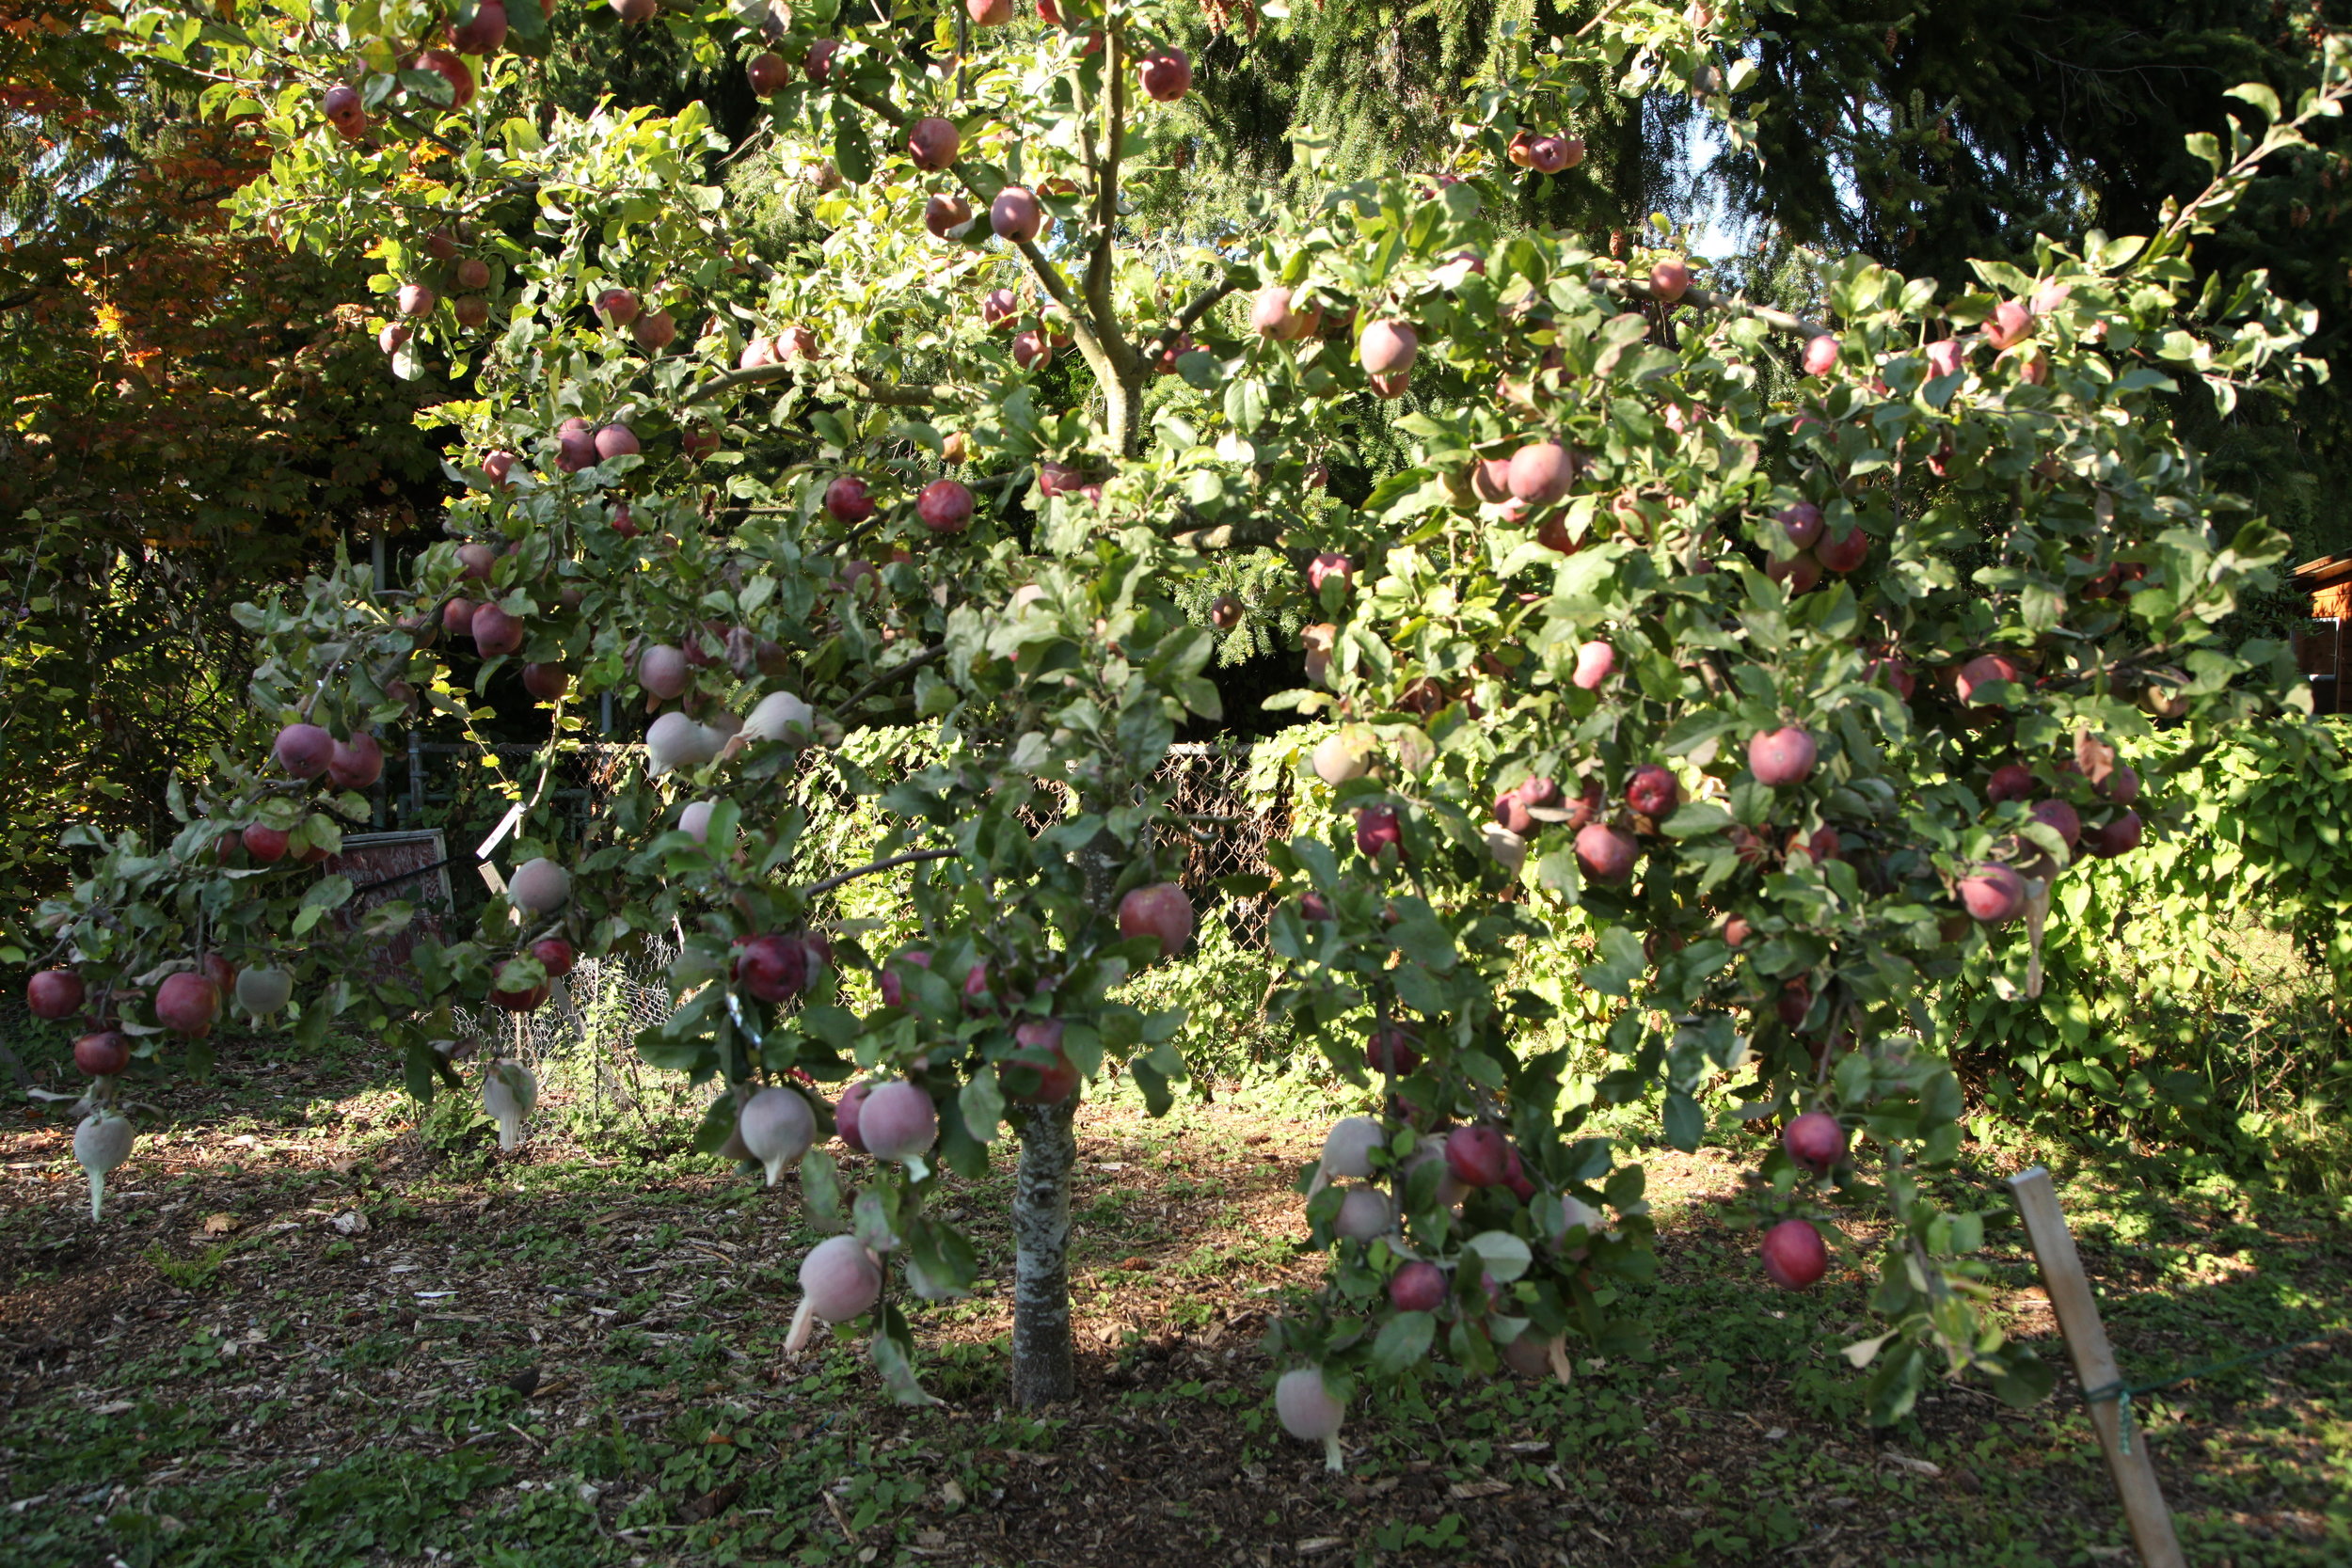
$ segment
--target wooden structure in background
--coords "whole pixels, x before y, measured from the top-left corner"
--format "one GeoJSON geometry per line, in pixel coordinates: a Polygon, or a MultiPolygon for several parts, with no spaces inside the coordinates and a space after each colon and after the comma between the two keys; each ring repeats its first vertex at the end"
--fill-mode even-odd
{"type": "Polygon", "coordinates": [[[2344,673],[2348,649],[2347,626],[2352,625],[2352,554],[2319,558],[2296,568],[2289,587],[2311,595],[2309,618],[2296,628],[2294,640],[2298,669],[2311,686],[2316,714],[2352,713],[2352,705],[2344,692],[2344,673]]]}

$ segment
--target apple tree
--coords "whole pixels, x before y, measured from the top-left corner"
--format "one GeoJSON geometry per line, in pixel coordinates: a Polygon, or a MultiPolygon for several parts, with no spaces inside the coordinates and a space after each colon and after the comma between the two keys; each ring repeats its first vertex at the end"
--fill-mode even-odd
{"type": "MultiPolygon", "coordinates": [[[[1121,982],[1186,944],[1195,913],[1174,873],[1191,829],[1153,776],[1184,715],[1217,718],[1211,636],[1170,593],[1234,550],[1278,547],[1296,565],[1318,783],[1346,828],[1280,847],[1275,1008],[1378,1092],[1300,1181],[1332,1271],[1313,1307],[1278,1327],[1284,1422],[1332,1446],[1354,1378],[1451,1360],[1565,1375],[1573,1342],[1613,1350],[1631,1332],[1610,1306],[1648,1263],[1641,1167],[1586,1127],[1594,1103],[1655,1103],[1667,1142],[1694,1148],[1726,1082],[1740,1120],[1782,1126],[1752,1202],[1771,1277],[1801,1289],[1826,1272],[1838,1211],[1884,1214],[1875,1408],[1899,1415],[1932,1370],[1980,1370],[2020,1399],[2047,1381],[1977,1315],[1979,1216],[1930,1202],[1919,1177],[1958,1153],[1960,1091],[1927,1025],[1925,989],[1991,944],[2028,990],[2052,889],[2078,854],[2128,853],[2163,795],[2126,760],[2154,718],[2211,732],[2276,703],[2282,650],[2231,642],[2226,618],[2280,546],[2208,488],[2164,401],[2285,383],[2305,320],[2251,277],[2226,289],[2198,275],[2189,245],[2253,168],[2344,95],[2344,54],[2293,118],[2270,102],[2163,230],[1943,285],[1857,263],[1835,270],[1812,319],[1708,290],[1671,245],[1615,256],[1506,220],[1510,182],[1578,178],[1577,119],[1597,94],[1680,93],[1716,116],[1746,75],[1741,8],[1617,4],[1573,39],[1508,35],[1427,164],[1215,235],[1186,229],[1162,114],[1192,83],[1170,8],[1089,0],[848,11],[617,5],[610,24],[667,26],[701,59],[741,59],[816,239],[764,255],[713,171],[723,148],[700,111],[567,116],[532,103],[541,8],[407,0],[296,12],[237,0],[212,10],[128,7],[123,37],[207,81],[202,106],[268,139],[274,161],[235,208],[287,245],[373,257],[388,374],[470,377],[460,497],[393,604],[348,568],[246,612],[267,656],[251,688],[279,743],[191,784],[171,846],[100,845],[90,878],[47,910],[54,1008],[144,1056],[209,1027],[227,978],[246,1009],[376,1031],[405,1052],[420,1094],[448,1080],[451,1002],[536,1007],[575,958],[681,928],[674,1016],[638,1040],[648,1061],[723,1084],[701,1143],[800,1183],[838,1234],[809,1255],[803,1322],[870,1319],[874,1360],[901,1398],[923,1400],[895,1288],[935,1299],[970,1284],[974,1249],[932,1207],[940,1179],[1017,1143],[1015,1399],[1032,1404],[1073,1390],[1064,1249],[1079,1085],[1119,1070],[1161,1107],[1183,1071],[1182,1016],[1123,1002],[1121,982]],[[501,660],[554,712],[553,738],[511,786],[525,810],[509,886],[473,930],[382,976],[349,960],[404,915],[337,932],[349,884],[290,869],[334,845],[382,760],[376,736],[427,708],[470,722],[501,660]],[[581,834],[547,807],[552,768],[603,694],[645,716],[644,753],[581,834]],[[1533,943],[1573,944],[1620,1065],[1583,1084],[1513,963],[1533,943]],[[811,880],[791,782],[827,768],[887,826],[871,861],[811,880]],[[1414,455],[1357,504],[1328,492],[1325,455],[1366,416],[1393,420],[1414,455]],[[894,951],[822,913],[835,885],[894,878],[920,936],[894,951]],[[836,749],[850,730],[922,725],[925,764],[884,776],[836,749]],[[872,1155],[855,1192],[819,1138],[872,1155]]],[[[503,1130],[518,1127],[536,1087],[495,1057],[479,1082],[503,1130]]],[[[113,1140],[113,1072],[95,1071],[92,1144],[113,1140]]]]}

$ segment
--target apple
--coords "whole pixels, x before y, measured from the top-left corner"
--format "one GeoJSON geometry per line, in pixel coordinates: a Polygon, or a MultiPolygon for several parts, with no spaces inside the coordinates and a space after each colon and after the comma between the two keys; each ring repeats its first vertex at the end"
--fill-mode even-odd
{"type": "Polygon", "coordinates": [[[1368,769],[1368,759],[1355,740],[1340,733],[1334,733],[1320,740],[1311,754],[1311,765],[1319,779],[1332,786],[1362,777],[1368,769]]]}
{"type": "Polygon", "coordinates": [[[1820,333],[1808,340],[1803,352],[1803,370],[1807,376],[1826,377],[1835,370],[1839,361],[1842,344],[1836,334],[1820,333]]]}
{"type": "Polygon", "coordinates": [[[1584,875],[1605,885],[1621,885],[1631,879],[1640,849],[1632,835],[1613,825],[1590,821],[1577,832],[1574,842],[1574,853],[1584,875]]]}
{"type": "Polygon", "coordinates": [[[79,1037],[73,1044],[72,1053],[76,1068],[92,1077],[113,1077],[126,1070],[131,1059],[131,1044],[127,1037],[116,1030],[106,1030],[79,1037]]]}
{"type": "Polygon", "coordinates": [[[453,272],[453,280],[459,289],[471,293],[478,293],[488,288],[491,281],[491,270],[486,262],[477,258],[466,258],[456,263],[453,272]]]}
{"type": "Polygon", "coordinates": [[[377,782],[383,772],[384,759],[380,745],[373,736],[363,732],[355,734],[349,742],[337,742],[333,747],[327,769],[328,780],[337,788],[346,790],[365,789],[377,782]]]}
{"type": "Polygon", "coordinates": [[[525,628],[523,621],[494,603],[482,605],[474,613],[471,622],[471,633],[479,655],[485,658],[503,657],[516,652],[522,645],[525,628]]]}
{"type": "Polygon", "coordinates": [[[1809,502],[1800,501],[1779,511],[1776,517],[1788,538],[1800,551],[1809,549],[1821,539],[1824,530],[1823,516],[1819,508],[1809,502]]]}
{"type": "Polygon", "coordinates": [[[254,823],[244,828],[241,837],[246,851],[256,863],[263,864],[273,863],[283,857],[287,851],[291,835],[285,832],[254,823]]]}
{"type": "Polygon", "coordinates": [[[946,534],[961,532],[970,525],[974,512],[974,497],[966,486],[953,479],[940,479],[925,486],[917,497],[917,514],[920,521],[934,533],[946,534]]]}
{"type": "Polygon", "coordinates": [[[1847,1134],[1835,1117],[1819,1110],[1804,1113],[1791,1119],[1783,1130],[1783,1146],[1794,1162],[1818,1175],[1825,1174],[1844,1158],[1848,1148],[1847,1134]]]}
{"type": "Polygon", "coordinates": [[[839,47],[839,40],[822,37],[811,43],[804,57],[803,67],[805,75],[811,82],[823,82],[829,75],[831,64],[839,47]]]}
{"type": "Polygon", "coordinates": [[[413,318],[429,315],[437,305],[437,297],[433,290],[421,284],[408,283],[403,285],[396,291],[395,299],[396,308],[401,315],[413,318]]]}
{"type": "Polygon", "coordinates": [[[1194,911],[1190,900],[1181,886],[1168,881],[1135,888],[1122,896],[1117,911],[1118,927],[1122,940],[1150,936],[1158,940],[1163,958],[1178,955],[1189,941],[1194,926],[1194,911]]]}
{"type": "Polygon", "coordinates": [[[2082,839],[2083,828],[2079,815],[2071,803],[2059,799],[2046,799],[2036,802],[2029,809],[2029,815],[2057,832],[2070,848],[2078,845],[2082,839]]]}
{"type": "Polygon", "coordinates": [[[286,970],[265,966],[246,969],[235,979],[235,996],[240,1005],[256,1017],[267,1017],[280,1010],[292,997],[294,978],[286,970]]]}
{"type": "Polygon", "coordinates": [[[212,978],[196,971],[180,971],[165,977],[154,994],[155,1018],[167,1029],[199,1038],[209,1033],[221,1009],[222,992],[212,978]]]}
{"type": "Polygon", "coordinates": [[[1528,150],[1529,166],[1536,172],[1547,175],[1557,174],[1581,160],[1582,145],[1581,140],[1573,141],[1555,135],[1546,135],[1534,138],[1528,150]]]}
{"type": "Polygon", "coordinates": [[[2032,330],[2032,314],[2026,305],[2011,300],[2001,302],[1995,309],[1994,315],[1983,326],[1984,335],[1996,350],[2008,350],[2022,342],[2032,330]]]}
{"type": "Polygon", "coordinates": [[[1980,923],[1997,926],[2015,918],[2024,910],[2028,893],[2024,879],[2010,866],[1994,863],[1981,865],[1976,872],[1959,882],[1959,894],[1969,915],[1980,923]]]}
{"type": "Polygon", "coordinates": [[[1673,772],[1661,766],[1651,764],[1637,768],[1629,777],[1625,791],[1625,797],[1629,807],[1640,816],[1657,819],[1669,815],[1677,802],[1679,793],[1679,784],[1673,772]]]}
{"type": "Polygon", "coordinates": [[[2137,812],[2126,809],[2111,818],[2092,834],[2089,846],[2090,852],[2101,858],[2112,859],[2136,849],[2143,843],[2144,826],[2137,812]]]}
{"type": "Polygon", "coordinates": [[[789,79],[789,65],[782,56],[772,51],[762,51],[746,64],[746,77],[755,94],[762,98],[771,97],[785,87],[789,79]]]}
{"type": "Polygon", "coordinates": [[[59,1022],[82,1008],[86,993],[85,984],[75,972],[64,968],[37,972],[27,984],[27,1006],[36,1018],[49,1022],[59,1022]]]}
{"type": "Polygon", "coordinates": [[[2025,677],[2022,668],[2009,658],[1996,655],[1981,655],[1965,662],[1958,673],[1956,690],[1963,704],[1979,706],[1995,706],[1990,699],[1980,704],[1975,701],[1974,693],[1981,688],[2001,683],[2021,683],[2025,677]]]}
{"type": "Polygon", "coordinates": [[[526,690],[537,701],[552,703],[562,699],[568,689],[571,675],[560,663],[531,662],[522,666],[521,678],[526,690]]]}
{"type": "Polygon", "coordinates": [[[1958,340],[1947,339],[1929,343],[1926,354],[1931,378],[1939,378],[1961,374],[1964,368],[1964,347],[1958,340]]]}
{"type": "Polygon", "coordinates": [[[1581,689],[1595,690],[1603,683],[1613,670],[1614,656],[1613,647],[1605,641],[1592,641],[1581,644],[1577,651],[1577,658],[1571,683],[1581,689]]]}
{"type": "Polygon", "coordinates": [[[1038,370],[1050,363],[1055,350],[1042,332],[1035,329],[1026,329],[1016,334],[1011,345],[1011,353],[1016,365],[1025,370],[1038,370]]]}
{"type": "Polygon", "coordinates": [[[1376,859],[1384,848],[1393,847],[1400,862],[1404,857],[1401,821],[1395,808],[1384,805],[1359,807],[1354,812],[1355,840],[1359,851],[1369,859],[1376,859]]]}
{"type": "Polygon", "coordinates": [[[845,474],[837,477],[829,483],[823,497],[824,510],[837,521],[848,525],[862,522],[872,516],[876,509],[866,481],[859,475],[845,474]]]}
{"type": "Polygon", "coordinates": [[[1814,550],[1815,558],[1825,570],[1843,575],[1857,570],[1867,559],[1872,540],[1866,531],[1856,525],[1843,533],[1825,538],[1814,550]]]}
{"type": "Polygon", "coordinates": [[[475,95],[475,81],[470,70],[455,54],[440,49],[425,49],[409,61],[409,69],[430,71],[440,75],[450,89],[451,101],[448,106],[451,110],[462,110],[469,104],[475,95]]]}
{"type": "Polygon", "coordinates": [[[338,84],[326,89],[321,100],[321,108],[325,119],[345,140],[356,140],[366,132],[368,121],[359,93],[349,85],[338,84]]]}
{"type": "Polygon", "coordinates": [[[1181,49],[1169,48],[1142,57],[1138,65],[1139,83],[1147,96],[1158,103],[1172,103],[1184,96],[1192,84],[1192,71],[1187,55],[1181,49]]]}
{"type": "Polygon", "coordinates": [[[596,460],[596,435],[583,419],[572,418],[565,420],[558,429],[558,451],[556,460],[559,470],[568,473],[578,472],[594,465],[596,460]]]}
{"type": "Polygon", "coordinates": [[[1533,505],[1548,505],[1565,496],[1576,475],[1576,461],[1571,451],[1556,441],[1546,440],[1526,444],[1510,457],[1504,481],[1510,496],[1533,505]]]}
{"type": "Polygon", "coordinates": [[[1817,745],[1808,731],[1797,726],[1785,726],[1779,729],[1756,735],[1748,742],[1747,752],[1750,768],[1758,783],[1770,787],[1783,787],[1804,782],[1813,771],[1817,759],[1817,745]]]}
{"type": "Polygon", "coordinates": [[[1417,1041],[1412,1032],[1400,1023],[1390,1022],[1379,1025],[1372,1032],[1365,1048],[1366,1062],[1375,1071],[1400,1076],[1410,1074],[1419,1066],[1420,1058],[1415,1048],[1417,1041]]]}
{"type": "Polygon", "coordinates": [[[596,297],[593,308],[604,317],[610,326],[616,328],[628,325],[637,318],[640,310],[640,302],[636,293],[624,287],[612,286],[602,290],[596,297]]]}
{"type": "Polygon", "coordinates": [[[1418,353],[1418,333],[1408,323],[1395,319],[1382,319],[1370,323],[1359,341],[1359,358],[1366,372],[1375,377],[1401,376],[1408,372],[1418,353]]]}
{"type": "Polygon", "coordinates": [[[550,979],[564,976],[576,966],[576,953],[571,942],[562,938],[549,937],[534,942],[529,948],[530,955],[539,961],[550,979]]]}
{"type": "Polygon", "coordinates": [[[981,313],[984,325],[993,328],[999,327],[1017,322],[1021,309],[1019,296],[1009,288],[996,288],[982,297],[981,313]]]}
{"type": "Polygon", "coordinates": [[[609,0],[611,7],[626,24],[640,24],[651,19],[659,9],[659,0],[609,0]]]}
{"type": "Polygon", "coordinates": [[[930,172],[945,170],[955,163],[961,148],[961,134],[953,122],[938,116],[927,116],[915,120],[907,133],[907,144],[911,159],[918,168],[930,172]]]}
{"type": "Polygon", "coordinates": [[[964,0],[965,8],[972,22],[977,25],[987,26],[1003,25],[1010,22],[1012,15],[1010,0],[964,0]]]}
{"type": "Polygon", "coordinates": [[[1221,631],[1232,631],[1240,622],[1243,616],[1243,607],[1239,600],[1231,594],[1218,594],[1209,606],[1208,617],[1213,626],[1221,631]]]}
{"type": "Polygon", "coordinates": [[[1444,1156],[1450,1173],[1467,1187],[1483,1187],[1504,1184],[1516,1152],[1500,1130],[1481,1123],[1454,1129],[1444,1139],[1444,1156]]]}
{"type": "Polygon", "coordinates": [[[392,354],[408,341],[412,335],[411,327],[398,323],[389,323],[379,330],[377,339],[380,350],[387,355],[392,354]]]}
{"type": "Polygon", "coordinates": [[[992,231],[998,237],[1017,245],[1034,242],[1042,229],[1043,212],[1034,193],[1025,187],[1009,184],[1001,189],[992,202],[990,215],[992,231]]]}
{"type": "Polygon", "coordinates": [[[320,726],[305,722],[297,722],[282,727],[273,746],[275,758],[288,774],[299,779],[315,780],[326,772],[332,758],[335,743],[331,734],[320,726]]]}
{"type": "Polygon", "coordinates": [[[1649,273],[1649,285],[1652,295],[1662,302],[1670,304],[1681,300],[1692,283],[1692,274],[1687,264],[1679,259],[1668,259],[1657,262],[1649,273]]]}
{"type": "Polygon", "coordinates": [[[935,238],[959,238],[968,230],[974,217],[970,203],[959,195],[941,194],[931,196],[927,201],[925,213],[925,227],[935,238]]]}
{"type": "Polygon", "coordinates": [[[1392,1302],[1399,1310],[1427,1312],[1437,1310],[1447,1300],[1448,1287],[1444,1275],[1435,1264],[1416,1259],[1405,1263],[1390,1280],[1389,1292],[1392,1302]]]}
{"type": "Polygon", "coordinates": [[[593,437],[594,449],[599,460],[608,460],[626,455],[635,455],[641,451],[641,444],[631,429],[626,424],[616,422],[604,425],[596,430],[593,437]]]}
{"type": "Polygon", "coordinates": [[[547,857],[537,857],[518,867],[509,885],[508,897],[516,909],[534,914],[551,912],[568,901],[571,879],[564,868],[547,857]]]}
{"type": "Polygon", "coordinates": [[[755,998],[769,1004],[781,1003],[799,993],[809,978],[807,948],[800,937],[777,933],[767,933],[748,939],[739,945],[734,961],[734,975],[738,982],[755,998]]]}
{"type": "Polygon", "coordinates": [[[2020,763],[2010,763],[1995,768],[1986,781],[1985,793],[1989,802],[1996,805],[2007,801],[2025,800],[2034,793],[2038,785],[2031,770],[2020,763]]]}
{"type": "Polygon", "coordinates": [[[1903,659],[1889,657],[1870,659],[1866,666],[1866,679],[1884,686],[1901,701],[1908,703],[1915,691],[1915,678],[1903,659]]]}
{"type": "Polygon", "coordinates": [[[1353,563],[1346,555],[1333,552],[1323,552],[1314,557],[1308,566],[1308,578],[1311,589],[1319,593],[1326,582],[1336,579],[1345,586],[1353,583],[1353,563]]]}
{"type": "Polygon", "coordinates": [[[1768,560],[1765,566],[1766,575],[1773,581],[1786,584],[1791,596],[1808,593],[1820,582],[1821,571],[1819,562],[1808,552],[1787,559],[1773,558],[1768,560]]]}
{"type": "Polygon", "coordinates": [[[1776,1224],[1766,1232],[1760,1250],[1765,1270],[1772,1282],[1784,1289],[1803,1290],[1816,1283],[1827,1273],[1828,1252],[1817,1229],[1808,1221],[1790,1219],[1776,1224]]]}

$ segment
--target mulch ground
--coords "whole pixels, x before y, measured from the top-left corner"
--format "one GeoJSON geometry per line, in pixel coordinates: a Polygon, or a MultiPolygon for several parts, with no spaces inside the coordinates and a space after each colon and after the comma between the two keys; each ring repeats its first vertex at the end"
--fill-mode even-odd
{"type": "MultiPolygon", "coordinates": [[[[0,1134],[0,1484],[17,1519],[49,1517],[61,1541],[127,1511],[154,1521],[155,1561],[207,1560],[169,1510],[174,1489],[250,1480],[274,1503],[341,1465],[494,1456],[500,1476],[452,1497],[459,1561],[491,1540],[564,1544],[564,1563],[749,1560],[1092,1564],[1434,1561],[1591,1564],[1750,1561],[1798,1550],[1811,1566],[2116,1560],[2125,1538],[2074,1402],[2012,1413],[1965,1383],[1940,1386],[1893,1433],[1863,1426],[1837,1347],[1866,1330],[1867,1275],[1851,1267],[1805,1299],[1772,1293],[1722,1211],[1741,1167],[1721,1153],[1652,1156],[1652,1199],[1661,1215],[1657,1354],[1641,1363],[1584,1363],[1575,1386],[1467,1387],[1446,1378],[1352,1418],[1344,1476],[1271,1425],[1261,1335],[1282,1292],[1313,1284],[1293,1179],[1324,1126],[1257,1101],[1221,1100],[1156,1123],[1117,1102],[1083,1114],[1073,1275],[1081,1398],[1038,1420],[1002,1407],[1011,1268],[999,1177],[948,1195],[993,1274],[971,1300],[912,1312],[935,1409],[893,1407],[847,1341],[782,1353],[806,1230],[788,1185],[762,1192],[707,1161],[571,1140],[554,1097],[516,1156],[426,1143],[396,1092],[333,1070],[262,1059],[224,1066],[221,1098],[140,1143],[94,1226],[62,1118],[29,1112],[0,1134]],[[26,1443],[68,1418],[142,1422],[113,1482],[41,1497],[26,1443]]],[[[2352,1531],[2324,1485],[2244,1483],[2277,1449],[2238,1445],[2209,1406],[2157,1433],[2171,1487],[2217,1562],[2325,1562],[2352,1531]]],[[[2048,1309],[2012,1250],[2004,1291],[2016,1333],[2047,1338],[2048,1309]]],[[[2134,1247],[2089,1249],[2112,1291],[2132,1289],[2134,1247]]],[[[394,1544],[325,1560],[412,1560],[394,1544]]],[[[2307,1457],[2324,1478],[2343,1449],[2324,1443],[2307,1457]]],[[[2340,1266],[2343,1236],[2314,1239],[2340,1266]]]]}

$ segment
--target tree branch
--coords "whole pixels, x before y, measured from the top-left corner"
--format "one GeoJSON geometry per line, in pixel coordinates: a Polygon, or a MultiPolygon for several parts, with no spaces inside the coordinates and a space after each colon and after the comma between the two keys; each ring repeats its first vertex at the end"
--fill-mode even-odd
{"type": "Polygon", "coordinates": [[[1126,112],[1125,52],[1123,27],[1114,24],[1106,30],[1106,87],[1103,110],[1104,147],[1099,163],[1096,184],[1096,229],[1086,277],[1086,299],[1114,368],[1122,378],[1132,377],[1136,356],[1117,326],[1112,299],[1113,255],[1120,172],[1126,112]]]}
{"type": "Polygon", "coordinates": [[[956,857],[962,851],[952,848],[912,851],[870,863],[817,882],[803,890],[803,896],[811,898],[863,876],[878,873],[906,864],[956,857]]]}
{"type": "Polygon", "coordinates": [[[866,698],[910,675],[916,671],[944,657],[948,649],[943,644],[926,650],[874,676],[834,706],[845,712],[866,698]]]}
{"type": "Polygon", "coordinates": [[[1211,308],[1242,286],[1246,280],[1240,274],[1229,273],[1222,280],[1202,292],[1186,307],[1174,324],[1165,328],[1150,341],[1145,356],[1147,363],[1155,364],[1170,344],[1179,341],[1193,328],[1211,308]]]}

